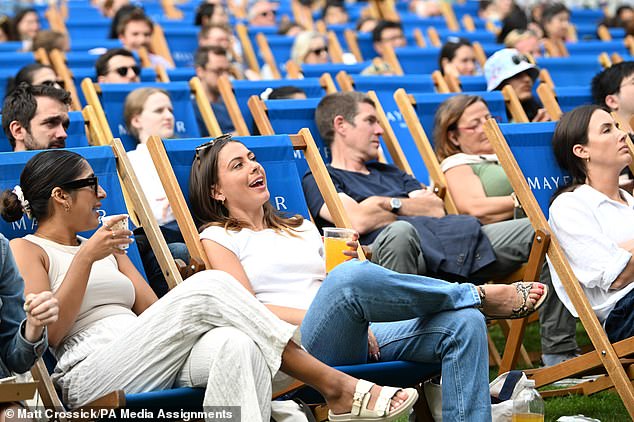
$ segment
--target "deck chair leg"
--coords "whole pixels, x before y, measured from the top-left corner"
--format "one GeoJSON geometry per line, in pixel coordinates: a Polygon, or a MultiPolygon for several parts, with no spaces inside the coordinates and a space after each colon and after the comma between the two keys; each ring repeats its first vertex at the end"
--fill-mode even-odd
{"type": "Polygon", "coordinates": [[[509,322],[509,331],[500,367],[499,374],[501,374],[509,371],[516,366],[520,354],[527,365],[532,366],[532,363],[525,350],[522,344],[525,329],[527,322],[526,318],[520,319],[509,322]]]}
{"type": "Polygon", "coordinates": [[[502,362],[501,357],[498,351],[496,346],[491,337],[490,334],[487,334],[488,347],[489,351],[489,359],[490,361],[489,366],[495,366],[500,367],[502,362]]]}

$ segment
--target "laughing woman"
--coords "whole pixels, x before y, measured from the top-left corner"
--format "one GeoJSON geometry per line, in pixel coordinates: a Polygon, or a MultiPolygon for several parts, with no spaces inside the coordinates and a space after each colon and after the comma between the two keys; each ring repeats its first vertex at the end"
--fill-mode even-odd
{"type": "MultiPolygon", "coordinates": [[[[211,265],[232,275],[243,287],[283,320],[301,326],[303,346],[320,360],[331,365],[367,363],[369,351],[373,360],[389,361],[400,360],[442,363],[443,415],[444,420],[491,421],[488,381],[488,352],[484,316],[474,308],[481,307],[488,315],[511,316],[515,308],[522,307],[521,315],[528,314],[541,304],[547,295],[539,282],[516,285],[487,285],[479,288],[471,284],[454,284],[431,278],[396,273],[368,262],[351,261],[338,266],[326,276],[322,240],[315,226],[300,216],[285,218],[277,214],[270,202],[264,169],[245,145],[226,135],[198,148],[190,179],[190,198],[194,215],[203,225],[200,236],[211,265]]],[[[347,244],[355,251],[358,244],[354,241],[347,244]]]]}
{"type": "MultiPolygon", "coordinates": [[[[631,337],[634,333],[634,197],[619,187],[619,175],[632,161],[626,142],[627,133],[619,129],[609,112],[598,105],[579,107],[564,115],[558,123],[553,138],[554,153],[559,165],[571,175],[572,183],[559,191],[551,205],[549,223],[560,244],[596,315],[603,324],[609,338],[613,342],[631,337]]],[[[559,296],[574,316],[578,315],[552,266],[553,283],[559,296]]]]}
{"type": "Polygon", "coordinates": [[[99,223],[97,211],[106,195],[86,160],[72,151],[50,150],[35,155],[26,165],[20,177],[21,197],[10,191],[4,191],[0,209],[6,221],[17,221],[26,210],[38,223],[34,234],[12,241],[11,246],[19,268],[25,279],[27,293],[51,292],[59,302],[60,318],[49,326],[49,339],[58,361],[53,378],[62,392],[66,404],[72,408],[84,405],[108,392],[121,389],[129,393],[166,389],[176,386],[205,387],[204,406],[240,406],[242,421],[269,421],[272,378],[282,371],[316,388],[326,399],[329,408],[343,420],[376,421],[389,420],[409,410],[418,395],[414,389],[400,390],[366,383],[328,367],[308,354],[295,343],[297,327],[280,320],[245,290],[227,273],[220,271],[204,271],[192,276],[159,300],[120,247],[129,244],[131,231],[102,226],[89,238],[78,237],[77,233],[96,229],[99,223]],[[355,409],[361,409],[363,417],[353,418],[350,413],[355,395],[355,409]]]}

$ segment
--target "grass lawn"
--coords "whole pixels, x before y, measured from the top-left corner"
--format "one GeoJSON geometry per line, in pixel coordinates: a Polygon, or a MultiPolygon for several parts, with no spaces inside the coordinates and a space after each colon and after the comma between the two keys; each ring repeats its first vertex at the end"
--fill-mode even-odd
{"type": "MultiPolygon", "coordinates": [[[[573,395],[562,397],[550,398],[545,401],[546,409],[546,421],[555,421],[561,416],[582,414],[588,417],[596,418],[603,422],[626,422],[631,420],[618,394],[613,389],[590,396],[573,395]]],[[[528,352],[540,350],[539,324],[532,324],[525,330],[524,345],[528,352]]],[[[495,326],[489,329],[494,341],[500,351],[505,341],[499,326],[495,326]]],[[[577,341],[580,347],[591,344],[582,326],[578,322],[577,327],[577,341]]],[[[497,376],[497,368],[491,368],[491,381],[497,376]]]]}

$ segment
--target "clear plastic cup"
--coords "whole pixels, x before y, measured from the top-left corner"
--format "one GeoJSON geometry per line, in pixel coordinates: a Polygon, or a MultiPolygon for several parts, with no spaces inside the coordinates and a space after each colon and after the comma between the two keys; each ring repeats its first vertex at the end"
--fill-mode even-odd
{"type": "Polygon", "coordinates": [[[350,259],[350,257],[343,254],[343,251],[351,249],[346,244],[354,238],[355,231],[351,229],[343,228],[327,227],[323,229],[324,235],[324,241],[326,268],[326,273],[330,272],[336,266],[350,259]]]}

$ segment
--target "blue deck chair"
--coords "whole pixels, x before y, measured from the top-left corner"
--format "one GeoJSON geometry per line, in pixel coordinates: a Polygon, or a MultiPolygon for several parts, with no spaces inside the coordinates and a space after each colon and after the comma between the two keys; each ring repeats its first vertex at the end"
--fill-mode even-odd
{"type": "Polygon", "coordinates": [[[360,74],[365,69],[371,65],[373,61],[365,61],[358,63],[350,64],[338,63],[316,64],[305,64],[301,65],[301,72],[305,78],[317,78],[326,73],[330,74],[334,78],[339,71],[344,71],[349,74],[360,74]]]}
{"type": "Polygon", "coordinates": [[[196,118],[196,108],[192,101],[192,94],[189,84],[185,82],[176,82],[162,83],[158,82],[148,83],[120,84],[100,84],[99,88],[101,92],[97,94],[94,84],[88,84],[85,80],[82,84],[88,103],[94,107],[97,114],[104,113],[108,124],[114,137],[120,137],[127,151],[136,147],[136,142],[128,134],[123,117],[123,110],[126,97],[132,90],[143,87],[156,87],[166,90],[169,94],[174,109],[175,125],[175,137],[195,137],[200,136],[200,130],[196,118]],[[92,86],[92,91],[90,95],[86,93],[86,89],[90,89],[92,86]]]}
{"type": "MultiPolygon", "coordinates": [[[[86,105],[87,102],[82,89],[79,89],[80,82],[87,78],[88,78],[94,82],[97,82],[96,70],[93,65],[92,67],[74,67],[69,69],[73,77],[73,80],[77,89],[76,89],[79,100],[82,105],[86,105]]],[[[140,76],[141,82],[155,82],[157,78],[156,71],[152,68],[142,68],[140,76]]]]}
{"type": "Polygon", "coordinates": [[[198,46],[198,34],[200,27],[184,25],[182,21],[178,27],[168,26],[163,26],[166,41],[177,68],[184,67],[192,67],[194,64],[194,54],[198,46]]]}
{"type": "MultiPolygon", "coordinates": [[[[97,147],[73,148],[73,150],[87,159],[99,180],[100,185],[107,193],[107,197],[102,200],[102,207],[109,215],[128,213],[122,191],[117,172],[115,154],[110,146],[97,147]]],[[[19,184],[20,173],[29,159],[41,151],[25,151],[21,152],[10,152],[0,153],[0,189],[10,189],[19,184]]],[[[11,223],[0,220],[0,231],[9,239],[21,237],[34,232],[36,223],[25,216],[17,222],[11,223]]],[[[136,243],[131,243],[128,250],[128,255],[141,274],[145,277],[145,275],[136,243]]],[[[80,235],[90,236],[93,232],[87,232],[80,235]]]]}
{"type": "Polygon", "coordinates": [[[413,13],[400,13],[400,21],[402,25],[405,32],[410,32],[416,28],[421,28],[425,29],[428,27],[434,27],[437,29],[445,29],[447,26],[445,18],[441,16],[428,17],[424,18],[417,15],[413,13]]]}
{"type": "MultiPolygon", "coordinates": [[[[69,114],[70,124],[67,130],[68,137],[66,143],[67,148],[85,147],[89,146],[88,139],[86,135],[84,118],[81,111],[71,111],[69,114]]],[[[3,130],[0,134],[0,152],[11,152],[12,150],[11,146],[3,130]]]]}
{"type": "Polygon", "coordinates": [[[570,42],[566,43],[566,47],[570,55],[573,60],[576,56],[583,55],[593,55],[597,56],[603,52],[610,54],[615,53],[622,55],[628,55],[629,51],[623,39],[619,39],[611,41],[603,41],[594,39],[596,40],[586,41],[570,42]]]}
{"type": "Polygon", "coordinates": [[[571,13],[570,20],[573,24],[577,25],[590,24],[596,27],[599,23],[605,16],[603,10],[599,9],[572,8],[570,11],[571,13]]]}
{"type": "Polygon", "coordinates": [[[326,88],[318,78],[293,79],[265,80],[261,81],[236,80],[230,81],[228,78],[224,77],[219,79],[219,90],[224,102],[227,107],[230,114],[238,112],[242,115],[232,119],[236,128],[241,124],[238,120],[242,119],[246,125],[247,133],[251,133],[253,126],[253,118],[248,106],[248,100],[253,95],[259,95],[269,88],[278,88],[284,86],[293,86],[304,90],[308,98],[322,98],[326,93],[326,88]]]}
{"type": "Polygon", "coordinates": [[[590,41],[594,41],[598,40],[597,28],[597,24],[573,24],[577,35],[578,42],[584,43],[590,41]]]}
{"type": "Polygon", "coordinates": [[[189,81],[192,77],[196,76],[195,68],[191,67],[177,67],[173,69],[166,69],[167,74],[171,82],[185,82],[189,81]]]}
{"type": "MultiPolygon", "coordinates": [[[[357,32],[356,34],[357,44],[363,59],[366,60],[370,60],[378,55],[374,48],[373,41],[371,33],[361,33],[357,32]]],[[[413,32],[405,32],[405,36],[408,46],[417,46],[416,41],[414,37],[413,32]]],[[[350,47],[347,42],[340,44],[343,45],[348,45],[348,50],[350,47]]]]}
{"type": "Polygon", "coordinates": [[[581,105],[592,104],[593,102],[590,86],[589,85],[576,87],[572,86],[568,87],[555,87],[555,95],[563,113],[567,112],[581,105]]]}
{"type": "Polygon", "coordinates": [[[463,92],[467,93],[468,92],[479,92],[486,91],[487,85],[486,79],[482,74],[477,76],[459,76],[459,82],[461,86],[463,92]]]}
{"type": "Polygon", "coordinates": [[[440,48],[436,47],[431,47],[423,48],[414,46],[412,47],[405,47],[393,49],[397,58],[404,73],[404,74],[409,75],[431,74],[433,71],[438,70],[438,59],[440,51],[440,48]]]}
{"type": "MultiPolygon", "coordinates": [[[[248,26],[248,36],[252,46],[256,50],[256,57],[258,61],[260,68],[265,64],[264,59],[257,52],[259,50],[258,45],[256,38],[258,33],[262,33],[268,40],[271,36],[278,37],[283,37],[277,33],[277,27],[260,27],[248,26]]],[[[290,45],[288,55],[290,58],[290,45]]],[[[280,62],[277,63],[280,64],[280,62]]]]}
{"type": "MultiPolygon", "coordinates": [[[[301,142],[308,142],[305,132],[291,136],[286,135],[254,137],[238,137],[250,150],[254,151],[267,174],[267,185],[271,192],[271,202],[277,209],[290,215],[298,214],[309,217],[308,209],[304,197],[301,182],[303,171],[297,167],[295,158],[298,149],[307,150],[300,147],[301,142]]],[[[171,168],[158,167],[159,173],[176,182],[172,184],[179,190],[167,188],[167,193],[171,203],[179,207],[187,208],[187,203],[190,170],[195,157],[195,148],[208,139],[163,140],[153,137],[148,144],[151,151],[158,151],[171,164],[171,168]]],[[[349,374],[383,384],[408,386],[413,385],[439,372],[439,365],[400,361],[335,367],[349,374]]],[[[179,226],[191,233],[183,233],[185,239],[191,239],[188,248],[193,256],[204,255],[197,231],[188,210],[183,211],[183,221],[179,221],[179,226]]],[[[319,164],[323,169],[323,162],[314,157],[319,164]]],[[[327,183],[333,184],[328,177],[327,183]]],[[[336,194],[334,200],[338,200],[336,194]]]]}
{"type": "Polygon", "coordinates": [[[452,31],[448,29],[437,29],[438,34],[442,42],[445,43],[449,38],[454,37],[458,37],[467,39],[473,43],[474,42],[486,43],[491,44],[496,43],[496,35],[489,31],[485,30],[477,30],[472,32],[464,31],[452,31]]]}
{"type": "Polygon", "coordinates": [[[100,56],[100,54],[93,54],[87,51],[71,51],[65,53],[66,61],[67,65],[69,68],[94,67],[95,63],[100,56]]]}
{"type": "Polygon", "coordinates": [[[556,87],[557,86],[577,86],[590,85],[592,78],[598,73],[602,71],[602,67],[596,55],[584,55],[580,56],[546,58],[546,57],[537,58],[536,63],[539,68],[547,69],[556,87]]]}
{"type": "MultiPolygon", "coordinates": [[[[549,204],[553,190],[567,181],[567,174],[558,166],[552,150],[552,137],[555,127],[554,123],[539,123],[504,125],[498,126],[495,122],[490,121],[485,124],[485,131],[534,229],[547,235],[551,232],[547,220],[549,204]]],[[[608,388],[615,387],[631,417],[634,417],[634,388],[619,359],[634,353],[634,337],[611,344],[601,324],[589,303],[556,238],[551,235],[547,253],[548,260],[556,270],[566,292],[577,312],[595,350],[556,366],[531,370],[527,371],[527,375],[535,381],[537,388],[568,377],[576,377],[580,373],[598,369],[607,371],[608,377],[604,377],[600,382],[585,383],[577,386],[576,393],[590,394],[608,388]]]]}
{"type": "MultiPolygon", "coordinates": [[[[102,17],[88,20],[70,20],[65,23],[71,40],[91,39],[97,41],[108,40],[111,23],[109,18],[102,17]]],[[[97,43],[95,47],[99,46],[97,43]]]]}
{"type": "Polygon", "coordinates": [[[74,38],[70,41],[71,43],[71,51],[75,52],[88,51],[95,50],[97,55],[105,53],[109,49],[118,48],[122,47],[120,40],[116,39],[104,39],[92,37],[88,38],[74,38]]]}
{"type": "Polygon", "coordinates": [[[22,41],[6,41],[1,43],[0,44],[0,52],[4,53],[5,52],[17,52],[23,49],[23,45],[22,41]]]}

